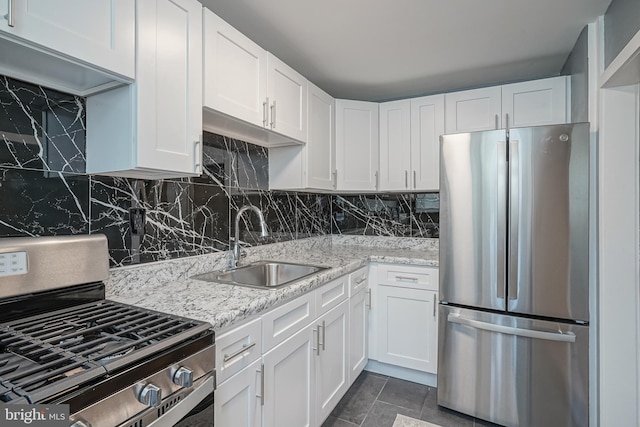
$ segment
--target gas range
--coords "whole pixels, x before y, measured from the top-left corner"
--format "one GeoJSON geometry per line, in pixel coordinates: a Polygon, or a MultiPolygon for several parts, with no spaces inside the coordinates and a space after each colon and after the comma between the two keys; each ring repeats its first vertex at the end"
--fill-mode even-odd
{"type": "Polygon", "coordinates": [[[214,391],[214,334],[208,323],[105,300],[103,280],[109,276],[105,237],[93,236],[0,239],[0,402],[7,404],[68,404],[70,408],[70,424],[76,427],[95,427],[173,425],[202,400],[214,391]],[[75,284],[69,284],[69,276],[63,272],[72,265],[75,284]]]}

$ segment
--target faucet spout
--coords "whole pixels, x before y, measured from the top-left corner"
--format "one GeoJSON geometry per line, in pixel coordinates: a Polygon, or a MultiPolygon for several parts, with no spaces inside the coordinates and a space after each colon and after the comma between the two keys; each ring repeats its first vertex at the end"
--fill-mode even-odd
{"type": "Polygon", "coordinates": [[[240,218],[245,212],[250,210],[255,212],[259,218],[260,230],[261,228],[260,234],[262,238],[268,236],[268,233],[266,225],[263,214],[259,208],[254,205],[245,205],[240,208],[236,216],[234,226],[234,232],[233,261],[232,267],[236,267],[240,256],[239,238],[240,218]]]}

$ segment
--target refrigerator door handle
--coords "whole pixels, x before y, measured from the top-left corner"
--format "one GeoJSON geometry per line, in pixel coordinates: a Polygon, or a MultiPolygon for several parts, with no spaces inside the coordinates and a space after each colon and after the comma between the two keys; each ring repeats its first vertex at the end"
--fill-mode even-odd
{"type": "Polygon", "coordinates": [[[509,185],[508,192],[510,200],[508,205],[509,225],[509,255],[508,278],[508,300],[516,300],[518,297],[518,281],[519,277],[518,270],[519,242],[519,199],[520,195],[519,188],[519,156],[519,142],[512,139],[509,143],[509,185]]]}
{"type": "Polygon", "coordinates": [[[530,338],[571,343],[575,343],[576,339],[575,334],[571,332],[563,333],[557,333],[540,331],[528,329],[524,329],[488,323],[462,317],[456,313],[450,313],[447,317],[447,321],[478,329],[505,334],[530,338]]]}
{"type": "Polygon", "coordinates": [[[505,294],[506,244],[506,234],[507,236],[506,223],[507,191],[507,164],[506,141],[497,141],[498,168],[497,185],[497,196],[496,201],[498,205],[497,210],[498,216],[497,239],[497,260],[496,283],[497,298],[505,299],[505,294]]]}

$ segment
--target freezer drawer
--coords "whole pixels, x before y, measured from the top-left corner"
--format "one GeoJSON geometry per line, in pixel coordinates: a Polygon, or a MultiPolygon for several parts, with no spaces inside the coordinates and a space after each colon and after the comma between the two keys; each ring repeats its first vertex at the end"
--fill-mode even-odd
{"type": "Polygon", "coordinates": [[[480,418],[508,426],[546,427],[561,426],[588,426],[588,327],[578,325],[527,319],[441,305],[439,315],[438,378],[437,401],[439,405],[480,418]]]}

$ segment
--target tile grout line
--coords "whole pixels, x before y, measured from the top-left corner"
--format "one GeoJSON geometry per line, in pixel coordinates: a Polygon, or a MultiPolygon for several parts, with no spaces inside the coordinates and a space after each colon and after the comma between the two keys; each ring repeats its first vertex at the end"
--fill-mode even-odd
{"type": "Polygon", "coordinates": [[[385,381],[379,392],[374,400],[367,413],[360,424],[360,427],[361,427],[371,412],[373,408],[373,407],[378,400],[381,394],[388,382],[389,378],[388,376],[385,380],[385,381]]]}

